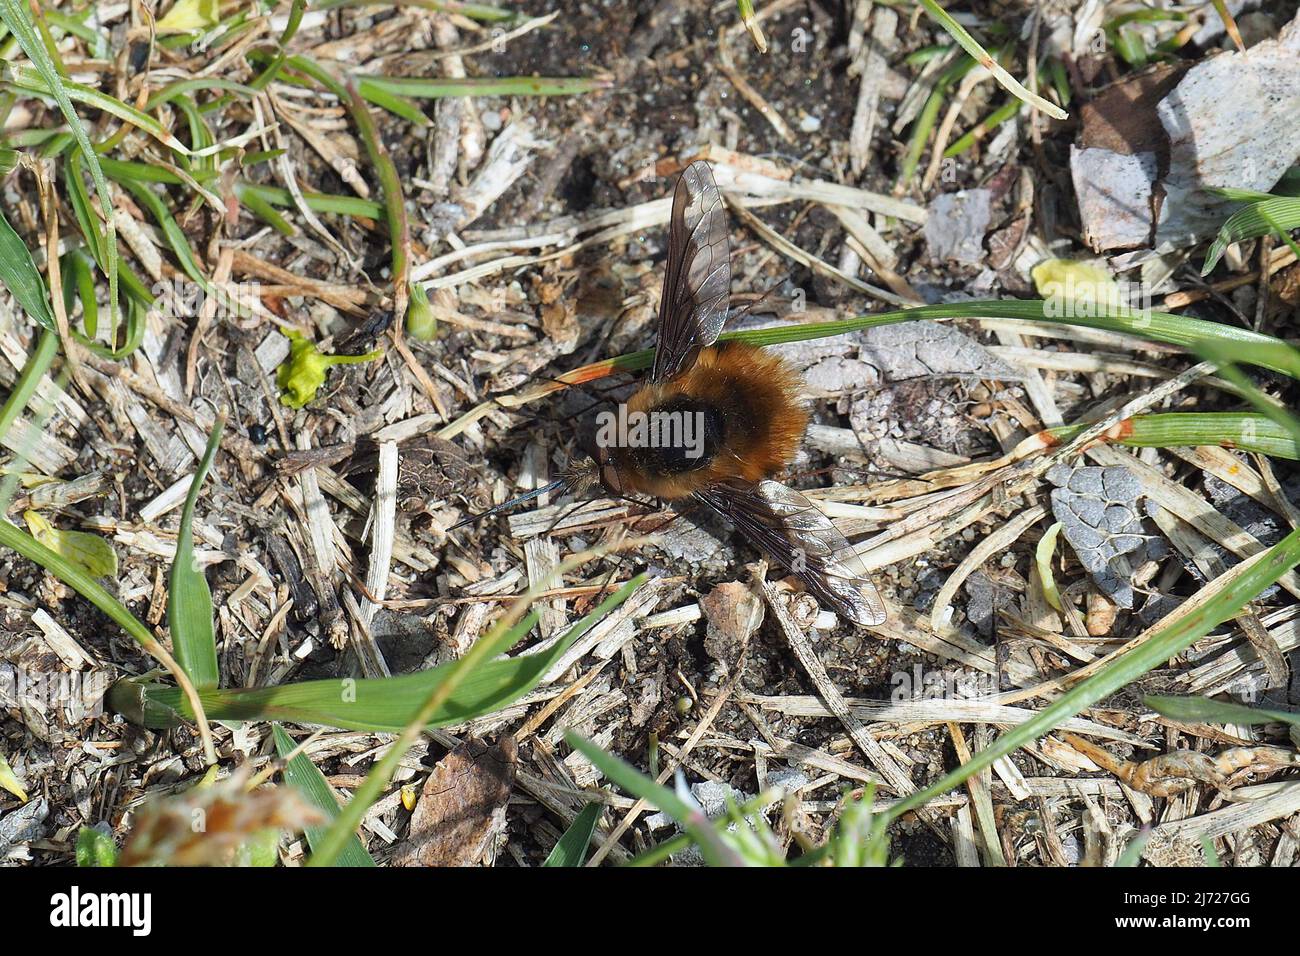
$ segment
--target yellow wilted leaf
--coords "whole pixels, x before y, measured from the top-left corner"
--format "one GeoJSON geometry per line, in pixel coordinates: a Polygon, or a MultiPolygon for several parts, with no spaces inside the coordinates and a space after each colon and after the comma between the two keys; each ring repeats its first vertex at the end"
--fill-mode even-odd
{"type": "Polygon", "coordinates": [[[1106,310],[1127,305],[1126,298],[1119,284],[1105,266],[1096,263],[1061,259],[1048,259],[1034,266],[1030,272],[1040,297],[1050,302],[1076,303],[1090,308],[1086,314],[1098,314],[1098,309],[1106,310]]]}
{"type": "Polygon", "coordinates": [[[178,0],[165,16],[156,23],[155,30],[158,35],[188,33],[200,31],[216,25],[220,21],[219,0],[178,0]]]}
{"type": "Polygon", "coordinates": [[[4,756],[0,753],[0,787],[12,794],[25,804],[28,800],[28,796],[4,756]]]}
{"type": "Polygon", "coordinates": [[[36,540],[94,577],[116,577],[118,573],[118,558],[111,544],[101,536],[90,533],[55,529],[39,512],[24,511],[24,519],[28,528],[36,540]]]}
{"type": "Polygon", "coordinates": [[[1040,539],[1036,549],[1036,562],[1044,595],[1049,604],[1058,611],[1064,611],[1058,588],[1055,583],[1051,562],[1054,554],[1057,538],[1062,526],[1060,522],[1055,522],[1040,539]]]}
{"type": "Polygon", "coordinates": [[[23,472],[7,467],[0,467],[0,476],[7,477],[16,476],[19,484],[24,490],[28,490],[50,484],[61,483],[59,479],[37,473],[23,472]]]}

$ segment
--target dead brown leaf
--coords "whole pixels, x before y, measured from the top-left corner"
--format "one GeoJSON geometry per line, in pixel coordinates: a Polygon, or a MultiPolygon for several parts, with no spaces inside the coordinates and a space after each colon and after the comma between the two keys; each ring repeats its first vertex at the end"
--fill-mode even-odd
{"type": "Polygon", "coordinates": [[[469,738],[446,755],[437,765],[425,783],[411,819],[408,838],[391,859],[393,866],[475,866],[493,857],[497,838],[504,833],[506,804],[514,782],[518,749],[513,737],[503,737],[493,746],[478,738],[469,738]]]}

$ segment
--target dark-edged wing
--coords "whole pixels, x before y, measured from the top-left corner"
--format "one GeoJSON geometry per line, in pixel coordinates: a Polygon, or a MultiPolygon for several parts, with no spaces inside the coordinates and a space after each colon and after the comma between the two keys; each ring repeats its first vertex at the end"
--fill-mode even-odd
{"type": "Polygon", "coordinates": [[[670,223],[668,260],[659,310],[657,348],[650,381],[662,382],[692,367],[701,349],[717,340],[727,317],[731,276],[726,210],[708,164],[701,160],[690,164],[679,177],[674,194],[670,223]]]}
{"type": "Polygon", "coordinates": [[[766,480],[753,484],[726,483],[695,494],[697,498],[731,521],[733,525],[776,562],[801,580],[810,593],[831,606],[842,616],[861,626],[875,626],[884,623],[887,616],[885,607],[860,557],[827,517],[806,497],[776,481],[766,480]]]}

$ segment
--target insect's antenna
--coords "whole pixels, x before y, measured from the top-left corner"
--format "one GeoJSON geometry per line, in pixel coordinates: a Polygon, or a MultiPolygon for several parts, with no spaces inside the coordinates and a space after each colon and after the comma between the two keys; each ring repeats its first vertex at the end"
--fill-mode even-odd
{"type": "Polygon", "coordinates": [[[549,483],[503,503],[491,507],[481,512],[470,515],[446,530],[449,532],[476,521],[481,518],[493,515],[538,497],[546,493],[564,488],[569,483],[569,476],[566,475],[549,483]]]}
{"type": "MultiPolygon", "coordinates": [[[[664,530],[680,518],[688,516],[694,509],[693,504],[683,511],[674,513],[670,518],[658,525],[650,531],[648,535],[655,535],[664,530]]],[[[627,552],[619,551],[611,555],[613,559],[613,567],[611,571],[611,578],[619,572],[624,566],[625,562],[629,562],[630,556],[627,552]]],[[[644,507],[646,503],[622,494],[617,494],[613,497],[644,507]]],[[[626,535],[626,527],[620,533],[626,535]]]]}

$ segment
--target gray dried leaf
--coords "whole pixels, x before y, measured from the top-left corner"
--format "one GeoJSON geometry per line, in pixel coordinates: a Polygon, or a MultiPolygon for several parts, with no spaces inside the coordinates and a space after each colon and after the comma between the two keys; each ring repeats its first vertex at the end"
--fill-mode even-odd
{"type": "Polygon", "coordinates": [[[980,634],[986,637],[992,637],[996,629],[997,611],[1012,604],[1014,595],[1007,589],[997,587],[991,579],[981,571],[976,571],[970,575],[964,586],[968,599],[966,614],[967,618],[980,634]]]}
{"type": "Polygon", "coordinates": [[[804,383],[809,394],[818,397],[829,396],[851,391],[862,391],[880,385],[880,375],[877,369],[869,363],[839,356],[832,356],[818,362],[803,372],[804,383]]]}
{"type": "Polygon", "coordinates": [[[1294,122],[1295,109],[1300,103],[1300,18],[1299,14],[1275,40],[1259,43],[1244,54],[1236,51],[1208,58],[1192,68],[1157,108],[1158,117],[1170,138],[1170,161],[1157,235],[1158,247],[1176,248],[1217,232],[1224,219],[1225,201],[1206,192],[1206,187],[1233,187],[1269,191],[1300,155],[1300,125],[1294,122]]]}
{"type": "Polygon", "coordinates": [[[1157,158],[1154,151],[1128,155],[1101,148],[1083,148],[1071,146],[1070,163],[1085,240],[1093,250],[1127,249],[1145,245],[1150,238],[1153,203],[1153,185],[1157,177],[1157,158]]]}
{"type": "Polygon", "coordinates": [[[930,203],[924,232],[930,256],[937,261],[950,260],[974,265],[982,262],[984,255],[983,242],[991,217],[992,192],[987,189],[973,189],[939,195],[930,203]]]}
{"type": "Polygon", "coordinates": [[[888,382],[920,378],[958,378],[1020,381],[1024,376],[953,326],[927,321],[919,321],[878,327],[865,330],[860,336],[859,358],[875,367],[888,382]]]}
{"type": "MultiPolygon", "coordinates": [[[[397,486],[397,498],[400,509],[409,514],[421,512],[431,503],[457,494],[472,499],[482,490],[479,475],[464,451],[454,443],[430,433],[413,436],[400,444],[397,486]]],[[[307,451],[286,453],[276,464],[282,475],[294,474],[309,466],[332,465],[349,458],[343,470],[346,475],[370,478],[377,468],[378,452],[375,443],[369,440],[307,451]]]]}
{"type": "Polygon", "coordinates": [[[40,838],[44,832],[43,825],[49,813],[49,805],[45,799],[37,798],[0,817],[0,860],[18,844],[27,843],[40,838]]]}
{"type": "Polygon", "coordinates": [[[421,511],[431,502],[456,494],[471,497],[480,489],[479,477],[464,451],[454,443],[428,433],[401,445],[398,473],[398,505],[406,512],[421,511]]]}
{"type": "Polygon", "coordinates": [[[1102,591],[1117,604],[1127,609],[1134,608],[1135,595],[1131,585],[1133,566],[1164,552],[1160,540],[1147,533],[1142,520],[1145,512],[1140,505],[1141,485],[1136,477],[1124,467],[1076,467],[1060,464],[1049,470],[1046,477],[1058,487],[1050,493],[1052,511],[1082,564],[1102,591]]]}

